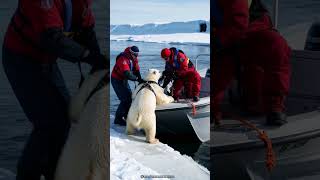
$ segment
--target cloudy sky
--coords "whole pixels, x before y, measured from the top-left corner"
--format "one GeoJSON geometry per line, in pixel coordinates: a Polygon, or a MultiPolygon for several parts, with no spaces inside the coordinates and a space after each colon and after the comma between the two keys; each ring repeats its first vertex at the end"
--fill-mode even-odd
{"type": "Polygon", "coordinates": [[[110,20],[111,24],[138,24],[170,22],[178,21],[201,20],[209,20],[210,14],[210,0],[111,0],[110,6],[110,20]]]}

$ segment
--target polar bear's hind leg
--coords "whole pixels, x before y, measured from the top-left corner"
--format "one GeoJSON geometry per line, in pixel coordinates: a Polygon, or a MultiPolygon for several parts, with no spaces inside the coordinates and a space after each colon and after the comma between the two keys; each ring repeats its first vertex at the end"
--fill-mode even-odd
{"type": "Polygon", "coordinates": [[[149,124],[151,125],[149,127],[144,129],[146,134],[146,141],[150,143],[151,144],[155,144],[159,142],[159,140],[155,138],[156,132],[156,124],[155,119],[153,124],[149,124]]]}
{"type": "Polygon", "coordinates": [[[135,129],[133,125],[132,125],[130,121],[127,121],[126,132],[129,136],[130,135],[134,134],[135,129]]]}

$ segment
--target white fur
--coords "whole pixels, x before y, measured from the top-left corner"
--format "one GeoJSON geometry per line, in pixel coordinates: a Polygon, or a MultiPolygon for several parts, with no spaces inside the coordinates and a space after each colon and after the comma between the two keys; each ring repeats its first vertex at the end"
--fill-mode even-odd
{"type": "MultiPolygon", "coordinates": [[[[145,130],[146,136],[146,141],[150,143],[157,143],[158,139],[155,138],[156,132],[156,117],[155,113],[156,105],[164,104],[173,102],[175,100],[170,96],[164,95],[164,90],[157,84],[152,83],[150,84],[156,95],[156,97],[153,92],[147,88],[142,89],[138,94],[138,92],[142,85],[141,83],[134,91],[132,95],[133,101],[129,110],[127,118],[127,125],[126,130],[127,134],[132,134],[136,128],[140,128],[145,130]]],[[[148,75],[144,80],[158,82],[161,75],[159,71],[155,69],[149,69],[148,75]]]]}
{"type": "Polygon", "coordinates": [[[55,176],[55,180],[105,180],[109,178],[109,136],[108,131],[109,127],[109,85],[102,88],[93,95],[85,105],[86,99],[101,79],[107,72],[105,71],[100,71],[95,73],[85,80],[79,92],[72,98],[69,111],[71,118],[74,122],[70,131],[69,136],[63,150],[58,163],[55,176]]]}

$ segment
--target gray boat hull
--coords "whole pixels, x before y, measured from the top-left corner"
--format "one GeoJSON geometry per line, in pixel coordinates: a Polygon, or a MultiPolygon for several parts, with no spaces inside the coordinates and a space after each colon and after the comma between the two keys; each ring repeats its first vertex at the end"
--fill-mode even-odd
{"type": "Polygon", "coordinates": [[[320,172],[320,131],[317,137],[302,139],[297,141],[278,144],[273,146],[276,157],[276,167],[269,173],[265,164],[265,148],[263,147],[233,152],[219,153],[213,154],[211,158],[213,167],[213,176],[215,180],[224,179],[234,179],[269,180],[281,179],[282,180],[297,178],[303,178],[307,175],[311,175],[315,172],[320,172]]]}
{"type": "Polygon", "coordinates": [[[156,110],[157,122],[157,128],[156,133],[159,138],[171,138],[184,139],[189,138],[203,142],[208,141],[210,137],[210,128],[209,130],[210,122],[210,105],[211,104],[207,103],[196,105],[196,113],[194,116],[192,106],[179,108],[160,110],[156,110]]]}
{"type": "Polygon", "coordinates": [[[200,101],[196,102],[192,102],[189,100],[180,100],[179,103],[173,103],[157,106],[156,111],[157,124],[157,128],[156,133],[158,138],[163,139],[175,139],[179,140],[196,141],[202,142],[209,141],[210,137],[210,78],[202,77],[200,96],[200,101]],[[192,103],[195,107],[195,112],[193,109],[192,103]]]}

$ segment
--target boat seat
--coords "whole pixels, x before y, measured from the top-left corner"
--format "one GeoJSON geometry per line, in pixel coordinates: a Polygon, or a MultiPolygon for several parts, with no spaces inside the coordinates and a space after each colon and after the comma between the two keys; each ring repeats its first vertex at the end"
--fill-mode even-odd
{"type": "Polygon", "coordinates": [[[304,112],[308,112],[312,111],[316,109],[320,106],[320,78],[319,80],[320,74],[320,51],[295,50],[292,51],[291,60],[292,70],[289,95],[286,102],[287,112],[289,114],[296,114],[304,112]]]}
{"type": "Polygon", "coordinates": [[[201,83],[200,96],[199,94],[200,98],[205,97],[211,96],[210,95],[210,78],[206,77],[201,77],[201,83]]]}

